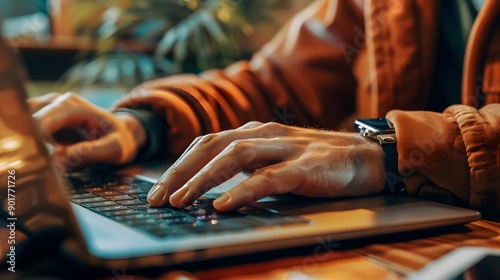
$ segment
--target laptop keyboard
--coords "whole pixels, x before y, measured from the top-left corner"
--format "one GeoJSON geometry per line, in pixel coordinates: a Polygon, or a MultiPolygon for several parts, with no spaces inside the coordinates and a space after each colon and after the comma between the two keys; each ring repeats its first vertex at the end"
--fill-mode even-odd
{"type": "Polygon", "coordinates": [[[68,192],[70,201],[81,206],[89,209],[103,216],[138,230],[163,238],[181,235],[244,231],[262,227],[277,226],[302,223],[308,223],[308,220],[292,216],[279,215],[267,210],[250,206],[245,207],[237,211],[229,212],[220,212],[214,209],[212,203],[214,198],[203,196],[197,200],[193,204],[183,208],[176,208],[170,205],[162,207],[150,207],[147,201],[147,195],[153,183],[134,177],[123,175],[119,175],[115,172],[87,171],[81,172],[75,172],[64,175],[69,187],[68,192]]]}

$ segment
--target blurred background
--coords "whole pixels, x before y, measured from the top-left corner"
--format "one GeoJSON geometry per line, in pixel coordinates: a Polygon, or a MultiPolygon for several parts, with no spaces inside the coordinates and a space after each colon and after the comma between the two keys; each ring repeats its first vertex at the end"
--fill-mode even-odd
{"type": "Polygon", "coordinates": [[[26,67],[29,79],[28,90],[31,96],[53,91],[76,91],[98,105],[106,107],[137,84],[153,78],[187,72],[194,73],[213,68],[220,68],[240,59],[248,59],[254,51],[267,41],[298,11],[312,2],[312,0],[21,0],[0,0],[0,11],[3,33],[15,48],[26,67]]]}

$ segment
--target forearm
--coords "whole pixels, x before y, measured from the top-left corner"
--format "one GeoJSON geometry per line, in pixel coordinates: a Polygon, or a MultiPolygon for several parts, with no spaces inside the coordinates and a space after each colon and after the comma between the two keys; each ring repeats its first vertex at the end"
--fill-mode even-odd
{"type": "Polygon", "coordinates": [[[499,159],[500,151],[500,104],[493,104],[478,110],[471,107],[460,105],[451,106],[444,113],[391,111],[386,117],[395,125],[398,138],[399,170],[405,181],[407,191],[411,194],[417,195],[421,194],[423,185],[433,185],[451,192],[462,200],[474,207],[489,209],[500,210],[500,163],[499,159]]]}
{"type": "Polygon", "coordinates": [[[289,124],[306,125],[331,128],[354,111],[354,99],[356,82],[351,70],[352,64],[346,60],[344,50],[339,42],[354,44],[355,27],[363,27],[361,8],[351,1],[325,1],[316,2],[297,16],[270,42],[254,55],[250,61],[237,62],[223,70],[214,70],[205,72],[199,75],[178,75],[147,82],[132,90],[125,100],[116,106],[120,107],[149,106],[160,115],[165,116],[170,127],[171,153],[178,155],[195,137],[200,135],[238,127],[249,121],[268,121],[273,120],[289,124]],[[330,15],[333,9],[336,16],[330,15]],[[330,40],[337,37],[338,41],[330,40]]]}

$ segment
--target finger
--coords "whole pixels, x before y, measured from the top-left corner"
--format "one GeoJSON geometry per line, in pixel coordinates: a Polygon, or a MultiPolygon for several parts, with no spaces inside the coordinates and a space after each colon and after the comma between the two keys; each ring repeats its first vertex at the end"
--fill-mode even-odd
{"type": "Polygon", "coordinates": [[[123,138],[127,136],[116,133],[111,133],[99,139],[91,141],[84,141],[71,145],[63,147],[54,153],[54,160],[70,169],[74,169],[98,163],[119,164],[130,161],[134,155],[134,147],[132,147],[132,141],[128,141],[123,138]]]}
{"type": "Polygon", "coordinates": [[[302,185],[302,178],[299,173],[293,171],[293,169],[288,168],[289,162],[281,162],[264,168],[263,168],[251,175],[249,178],[233,188],[214,201],[214,207],[220,211],[231,211],[249,204],[267,196],[277,194],[282,194],[290,192],[302,185]]]}
{"type": "MultiPolygon", "coordinates": [[[[58,97],[51,103],[42,108],[33,115],[36,119],[43,133],[51,137],[53,133],[65,128],[76,127],[81,127],[90,130],[100,129],[101,130],[111,130],[111,122],[104,118],[111,113],[92,105],[87,101],[75,94],[70,93],[66,93],[58,97]]],[[[110,131],[107,131],[101,134],[104,134],[110,131]]]]}
{"type": "MultiPolygon", "coordinates": [[[[249,129],[259,127],[264,124],[261,122],[255,121],[251,121],[235,129],[236,130],[249,129]]],[[[201,136],[200,136],[196,138],[191,143],[184,151],[178,159],[179,160],[183,158],[203,137],[201,136]]]]}
{"type": "Polygon", "coordinates": [[[50,92],[52,93],[48,93],[41,96],[33,97],[28,99],[27,102],[29,106],[31,114],[33,114],[42,108],[51,103],[58,97],[62,94],[55,92],[50,92]]]}
{"type": "Polygon", "coordinates": [[[188,205],[213,187],[217,186],[231,178],[242,170],[251,168],[260,167],[282,161],[289,155],[289,148],[287,141],[278,138],[272,139],[261,139],[239,140],[234,142],[210,162],[183,186],[170,197],[166,194],[162,199],[169,200],[172,205],[178,207],[188,205]]]}

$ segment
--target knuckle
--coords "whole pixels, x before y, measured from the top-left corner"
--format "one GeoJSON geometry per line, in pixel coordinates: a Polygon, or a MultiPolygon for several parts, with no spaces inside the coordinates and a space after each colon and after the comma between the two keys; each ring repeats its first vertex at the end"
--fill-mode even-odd
{"type": "Polygon", "coordinates": [[[207,144],[215,140],[218,136],[218,134],[216,133],[209,133],[211,134],[207,134],[203,136],[202,135],[198,142],[198,145],[205,144],[207,144]]]}
{"type": "Polygon", "coordinates": [[[65,92],[62,96],[66,97],[64,98],[67,99],[80,99],[80,96],[74,92],[65,92]]]}
{"type": "Polygon", "coordinates": [[[281,126],[282,126],[282,124],[275,122],[267,122],[269,123],[265,123],[263,126],[267,128],[277,128],[281,126]]]}
{"type": "Polygon", "coordinates": [[[191,142],[194,143],[198,142],[204,137],[202,136],[198,136],[191,142]]]}
{"type": "Polygon", "coordinates": [[[83,98],[78,94],[74,92],[67,92],[56,98],[58,99],[65,103],[69,105],[76,106],[85,105],[86,103],[84,98],[83,98]]]}
{"type": "Polygon", "coordinates": [[[263,168],[258,171],[258,174],[262,176],[267,180],[273,181],[276,176],[276,170],[271,168],[263,168]]]}
{"type": "Polygon", "coordinates": [[[263,123],[258,121],[252,121],[248,122],[240,127],[241,128],[247,129],[248,128],[253,128],[258,127],[262,125],[263,125],[263,123]]]}
{"type": "Polygon", "coordinates": [[[229,151],[233,153],[239,153],[247,149],[250,145],[250,143],[246,140],[236,140],[232,142],[231,142],[229,146],[228,147],[229,151]]]}
{"type": "Polygon", "coordinates": [[[270,122],[263,124],[261,127],[262,132],[266,134],[273,135],[279,135],[286,134],[289,129],[289,127],[285,125],[275,122],[270,122]]]}

